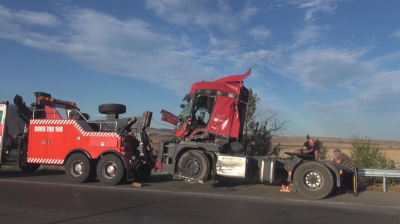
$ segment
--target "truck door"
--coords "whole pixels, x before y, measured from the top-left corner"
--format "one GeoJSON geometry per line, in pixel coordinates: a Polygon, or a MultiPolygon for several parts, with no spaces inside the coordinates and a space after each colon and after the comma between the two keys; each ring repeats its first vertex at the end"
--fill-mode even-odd
{"type": "Polygon", "coordinates": [[[63,159],[65,155],[64,156],[62,152],[63,144],[63,126],[59,125],[55,125],[53,126],[48,126],[49,130],[46,134],[47,134],[47,141],[45,157],[48,159],[63,159]]]}
{"type": "Polygon", "coordinates": [[[59,160],[65,158],[62,152],[64,135],[63,134],[63,126],[59,125],[54,125],[50,123],[55,123],[56,120],[42,119],[38,119],[33,122],[36,124],[31,124],[30,129],[29,142],[28,161],[34,163],[55,163],[55,160],[59,160]]]}
{"type": "Polygon", "coordinates": [[[39,160],[43,159],[45,155],[45,151],[47,147],[47,145],[46,126],[39,122],[43,119],[38,119],[33,122],[30,124],[29,131],[28,155],[28,160],[29,162],[34,161],[40,164],[39,160]]]}

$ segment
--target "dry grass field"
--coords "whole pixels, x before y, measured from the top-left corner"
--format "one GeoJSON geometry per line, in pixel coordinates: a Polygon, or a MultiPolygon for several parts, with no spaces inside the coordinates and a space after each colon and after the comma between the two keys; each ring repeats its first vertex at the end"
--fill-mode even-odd
{"type": "MultiPolygon", "coordinates": [[[[326,146],[328,150],[328,159],[333,157],[332,151],[337,148],[342,150],[345,153],[350,156],[350,150],[352,149],[351,142],[350,138],[344,138],[322,137],[318,137],[310,136],[323,142],[324,146],[326,146]]],[[[305,141],[307,141],[306,137],[290,136],[273,136],[273,146],[277,146],[280,142],[281,153],[281,157],[284,152],[290,152],[296,149],[301,148],[305,141]]],[[[387,140],[373,139],[372,142],[379,144],[379,149],[386,154],[390,158],[395,161],[396,168],[400,168],[400,141],[392,140],[387,140]]]]}

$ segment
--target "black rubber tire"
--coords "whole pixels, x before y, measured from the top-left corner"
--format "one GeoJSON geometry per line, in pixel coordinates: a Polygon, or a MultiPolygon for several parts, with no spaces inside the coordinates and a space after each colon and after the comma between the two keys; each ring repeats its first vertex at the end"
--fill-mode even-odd
{"type": "Polygon", "coordinates": [[[94,173],[95,175],[94,169],[93,169],[87,156],[81,153],[75,153],[70,156],[67,160],[65,164],[65,172],[68,178],[71,182],[80,183],[86,182],[94,179],[95,178],[94,173]]]}
{"type": "Polygon", "coordinates": [[[114,185],[118,184],[122,182],[126,179],[126,170],[121,160],[118,156],[112,154],[108,154],[108,155],[103,156],[98,163],[96,171],[98,179],[104,184],[109,185],[114,185]]]}
{"type": "Polygon", "coordinates": [[[97,177],[96,169],[98,160],[91,160],[89,161],[90,163],[90,173],[88,178],[87,181],[94,181],[97,177]]]}
{"type": "MultiPolygon", "coordinates": [[[[186,177],[192,178],[203,181],[207,180],[208,177],[210,172],[210,163],[207,157],[202,152],[195,150],[190,150],[186,152],[180,157],[180,158],[178,162],[178,173],[183,176],[186,177]]],[[[187,181],[185,182],[189,183],[193,183],[195,182],[187,181]]]]}
{"type": "Polygon", "coordinates": [[[105,104],[99,105],[99,113],[106,114],[122,114],[126,112],[126,106],[122,104],[118,104],[108,103],[110,104],[105,104]]]}
{"type": "Polygon", "coordinates": [[[333,176],[330,170],[324,165],[317,162],[311,161],[309,162],[305,162],[299,165],[299,166],[294,172],[294,184],[298,192],[304,196],[311,199],[321,199],[326,197],[332,190],[334,181],[333,176]]]}
{"type": "Polygon", "coordinates": [[[39,169],[39,168],[41,164],[28,164],[25,166],[19,165],[20,170],[23,172],[29,173],[34,172],[39,169]]]}

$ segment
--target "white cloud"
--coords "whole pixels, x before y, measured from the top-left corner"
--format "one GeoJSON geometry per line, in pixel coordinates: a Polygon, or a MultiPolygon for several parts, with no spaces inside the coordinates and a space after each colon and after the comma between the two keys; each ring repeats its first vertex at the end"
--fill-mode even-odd
{"type": "MultiPolygon", "coordinates": [[[[60,23],[56,17],[47,13],[41,13],[25,11],[16,11],[10,10],[0,5],[0,37],[13,40],[24,42],[24,41],[28,41],[24,34],[26,33],[25,26],[37,27],[39,26],[48,27],[53,27],[60,23]]],[[[31,33],[30,36],[40,36],[40,34],[31,33]]]]}
{"type": "Polygon", "coordinates": [[[250,1],[247,1],[245,6],[243,10],[239,15],[240,20],[247,22],[248,22],[250,18],[256,14],[259,10],[259,9],[253,6],[251,6],[250,1]]]}
{"type": "Polygon", "coordinates": [[[197,1],[175,0],[167,0],[163,1],[153,0],[147,0],[145,6],[146,4],[146,9],[154,11],[159,17],[168,22],[176,24],[182,26],[191,26],[196,25],[207,29],[210,25],[215,25],[223,29],[237,29],[237,19],[230,14],[225,12],[230,12],[229,8],[224,4],[219,4],[223,12],[219,11],[220,8],[216,9],[207,7],[207,1],[197,1]]]}
{"type": "Polygon", "coordinates": [[[368,79],[360,81],[360,85],[364,86],[365,92],[358,96],[358,100],[362,103],[362,109],[368,112],[381,115],[384,114],[396,112],[396,113],[400,110],[400,106],[398,98],[400,94],[400,70],[395,70],[397,71],[392,71],[379,73],[368,79]]]}
{"type": "Polygon", "coordinates": [[[369,63],[365,62],[360,59],[366,52],[365,50],[353,51],[344,49],[340,50],[332,48],[321,49],[315,48],[310,48],[305,51],[292,53],[290,56],[290,64],[281,68],[281,72],[295,79],[302,85],[308,89],[323,89],[341,86],[346,86],[359,79],[362,77],[368,77],[373,69],[369,63]]]}
{"type": "MultiPolygon", "coordinates": [[[[188,48],[177,50],[178,46],[190,46],[190,42],[182,45],[181,38],[174,39],[169,34],[153,30],[151,26],[141,20],[136,19],[120,20],[110,15],[92,10],[75,8],[66,10],[63,15],[64,23],[55,28],[64,31],[53,35],[46,33],[38,33],[31,24],[25,24],[14,19],[20,16],[20,12],[15,12],[1,7],[2,16],[6,13],[7,17],[0,22],[0,37],[19,42],[25,45],[42,50],[59,52],[67,55],[87,67],[103,72],[115,75],[119,75],[146,80],[160,85],[165,88],[177,91],[187,91],[176,86],[188,86],[194,81],[198,81],[198,77],[207,80],[218,78],[219,73],[212,68],[199,62],[201,58],[196,51],[188,48]]],[[[51,23],[44,23],[42,18],[54,18],[46,13],[40,14],[26,12],[22,14],[38,16],[39,20],[32,17],[32,21],[42,21],[34,23],[55,25],[51,23]]]]}
{"type": "Polygon", "coordinates": [[[9,20],[20,23],[27,24],[35,25],[48,26],[53,26],[59,24],[59,23],[58,19],[54,16],[50,14],[46,13],[41,13],[29,11],[21,10],[22,11],[17,11],[9,10],[0,5],[0,16],[1,20],[9,20]]]}
{"type": "Polygon", "coordinates": [[[397,29],[397,30],[393,32],[390,36],[391,37],[395,37],[400,38],[400,29],[397,29]]]}
{"type": "Polygon", "coordinates": [[[228,3],[227,1],[222,0],[218,0],[217,2],[218,6],[222,12],[230,13],[232,10],[232,9],[228,3]]]}
{"type": "Polygon", "coordinates": [[[315,42],[319,41],[322,37],[321,30],[326,28],[314,25],[307,25],[304,29],[295,31],[294,34],[295,43],[298,45],[309,44],[315,43],[315,42]]]}
{"type": "Polygon", "coordinates": [[[271,31],[268,29],[264,27],[260,26],[250,29],[248,33],[254,37],[256,39],[264,39],[270,36],[271,36],[271,31]]]}
{"type": "Polygon", "coordinates": [[[385,72],[373,74],[372,76],[364,78],[356,83],[361,87],[354,91],[354,97],[343,101],[335,101],[328,104],[325,104],[317,102],[307,102],[304,109],[305,109],[318,114],[326,116],[333,115],[344,115],[349,113],[360,112],[376,116],[397,114],[400,109],[400,105],[398,102],[398,97],[400,94],[400,70],[385,72]]]}
{"type": "Polygon", "coordinates": [[[337,116],[341,116],[345,115],[349,113],[353,113],[359,109],[359,102],[353,99],[347,99],[349,100],[341,101],[336,101],[332,102],[329,104],[325,104],[318,102],[306,102],[306,103],[303,109],[304,109],[313,113],[329,117],[330,115],[337,116]]]}
{"type": "Polygon", "coordinates": [[[305,21],[309,22],[313,22],[315,19],[315,14],[320,11],[324,12],[331,13],[336,9],[336,6],[332,5],[335,2],[340,0],[293,0],[289,2],[292,4],[297,5],[298,5],[299,8],[303,8],[308,10],[305,12],[305,21]]]}

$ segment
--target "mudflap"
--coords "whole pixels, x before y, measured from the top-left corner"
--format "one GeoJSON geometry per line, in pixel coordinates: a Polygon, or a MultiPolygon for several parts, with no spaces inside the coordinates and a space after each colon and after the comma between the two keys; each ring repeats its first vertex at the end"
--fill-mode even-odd
{"type": "Polygon", "coordinates": [[[141,163],[143,164],[139,164],[136,168],[136,171],[135,171],[138,177],[142,179],[146,179],[150,177],[152,169],[154,168],[154,165],[150,163],[141,163]]]}
{"type": "Polygon", "coordinates": [[[130,168],[132,169],[127,169],[127,181],[134,181],[136,179],[137,175],[134,169],[135,168],[130,168]]]}

